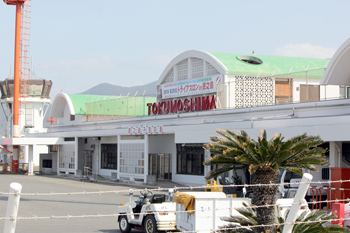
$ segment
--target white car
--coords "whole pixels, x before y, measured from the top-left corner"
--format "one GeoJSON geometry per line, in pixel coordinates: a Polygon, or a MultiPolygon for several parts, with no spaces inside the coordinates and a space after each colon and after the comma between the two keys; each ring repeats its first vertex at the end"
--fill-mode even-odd
{"type": "MultiPolygon", "coordinates": [[[[129,233],[132,228],[137,229],[143,230],[147,233],[155,233],[161,231],[176,231],[175,225],[176,219],[176,204],[170,201],[170,196],[163,194],[154,194],[148,190],[144,193],[140,191],[141,195],[139,196],[138,200],[129,202],[118,207],[118,214],[119,228],[122,233],[129,233]]],[[[132,196],[132,191],[130,193],[132,196]]]]}

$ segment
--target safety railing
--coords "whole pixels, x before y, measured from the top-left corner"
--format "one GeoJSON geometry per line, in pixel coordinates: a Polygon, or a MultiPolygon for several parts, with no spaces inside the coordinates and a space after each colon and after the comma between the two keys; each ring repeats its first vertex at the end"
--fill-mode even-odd
{"type": "MultiPolygon", "coordinates": [[[[52,196],[57,195],[68,198],[75,195],[95,195],[93,194],[101,195],[111,193],[117,194],[120,193],[129,193],[130,189],[122,190],[115,190],[91,192],[79,192],[57,193],[52,192],[44,193],[21,193],[22,186],[17,183],[12,183],[11,189],[9,193],[0,192],[0,196],[9,195],[8,209],[6,217],[0,217],[0,220],[6,220],[5,229],[15,229],[16,220],[34,220],[36,221],[41,220],[43,221],[53,219],[69,219],[70,221],[74,221],[74,219],[89,218],[97,218],[118,217],[118,214],[114,213],[82,215],[72,215],[68,214],[66,215],[32,216],[26,217],[17,215],[19,203],[19,198],[22,196],[52,196]]],[[[323,187],[318,187],[313,184],[311,188],[314,190],[315,201],[314,200],[308,204],[323,203],[350,202],[350,199],[346,198],[346,193],[344,199],[338,200],[326,200],[322,201],[316,200],[317,193],[319,193],[321,189],[331,190],[333,188],[323,187]]],[[[321,221],[330,224],[336,220],[335,222],[344,222],[344,220],[350,220],[350,218],[343,217],[339,217],[335,219],[317,220],[318,224],[321,221]]],[[[291,224],[300,224],[294,221],[290,222],[287,216],[286,222],[269,225],[249,226],[252,228],[256,227],[277,226],[291,224]]],[[[196,209],[191,211],[210,211],[229,210],[234,207],[223,206],[221,207],[214,207],[214,209],[196,209]]],[[[244,184],[242,185],[222,185],[225,186],[243,187],[256,186],[277,186],[282,184],[258,184],[250,185],[244,184]]],[[[185,187],[176,187],[175,185],[174,190],[187,190],[202,189],[207,186],[185,187]]],[[[314,184],[331,183],[342,182],[340,183],[350,182],[350,180],[338,180],[340,181],[317,182],[313,182],[314,184]]],[[[220,229],[208,229],[208,231],[183,231],[186,232],[214,232],[220,229]]],[[[148,190],[155,192],[169,190],[164,188],[156,188],[148,190]]],[[[264,208],[276,205],[263,205],[261,206],[253,206],[250,208],[264,208]]],[[[342,193],[349,190],[343,189],[333,189],[336,192],[340,191],[342,193]]],[[[302,182],[295,183],[299,185],[309,184],[311,182],[302,182]]],[[[187,213],[190,211],[185,210],[184,211],[176,210],[176,213],[184,212],[187,213]]],[[[298,204],[295,200],[299,199],[299,197],[295,199],[293,204],[298,204]]],[[[303,196],[301,198],[306,194],[304,193],[296,196],[303,196]]],[[[297,212],[300,208],[298,205],[297,212]]],[[[229,227],[224,229],[230,230],[229,227]]],[[[328,195],[331,194],[329,190],[328,195]]],[[[122,215],[129,215],[126,213],[122,215]]],[[[311,223],[309,220],[307,224],[311,223]]],[[[236,227],[231,229],[237,229],[236,227]]],[[[225,228],[220,228],[221,230],[225,228]]]]}

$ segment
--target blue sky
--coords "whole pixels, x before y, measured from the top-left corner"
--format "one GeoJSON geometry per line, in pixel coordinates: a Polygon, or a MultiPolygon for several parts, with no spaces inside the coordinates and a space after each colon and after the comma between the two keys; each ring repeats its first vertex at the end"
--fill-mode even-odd
{"type": "MultiPolygon", "coordinates": [[[[61,90],[69,94],[80,93],[100,83],[107,83],[124,86],[143,85],[157,80],[168,62],[178,54],[190,49],[197,49],[212,52],[225,52],[250,54],[254,49],[256,54],[330,58],[341,44],[350,37],[350,1],[298,1],[254,1],[216,0],[98,0],[31,0],[31,19],[30,54],[33,60],[33,67],[36,77],[52,80],[54,84],[51,94],[52,99],[61,90]]],[[[6,5],[0,0],[0,80],[4,80],[13,74],[15,7],[6,5]]]]}

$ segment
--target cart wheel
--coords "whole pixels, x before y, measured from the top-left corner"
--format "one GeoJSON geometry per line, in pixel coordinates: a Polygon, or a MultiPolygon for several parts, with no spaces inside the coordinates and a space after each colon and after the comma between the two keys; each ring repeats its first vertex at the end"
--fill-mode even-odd
{"type": "Polygon", "coordinates": [[[157,228],[155,219],[153,215],[147,215],[146,219],[145,219],[143,228],[146,233],[157,233],[157,228]]]}
{"type": "Polygon", "coordinates": [[[119,220],[119,228],[122,233],[129,233],[131,231],[131,227],[127,219],[127,216],[121,216],[119,220]]]}

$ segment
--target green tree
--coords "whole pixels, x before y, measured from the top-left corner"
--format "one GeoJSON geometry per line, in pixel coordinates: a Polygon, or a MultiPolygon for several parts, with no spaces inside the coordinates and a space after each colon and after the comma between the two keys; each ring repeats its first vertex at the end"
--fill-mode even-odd
{"type": "MultiPolygon", "coordinates": [[[[222,165],[218,168],[212,170],[207,174],[206,179],[210,179],[231,170],[247,168],[253,177],[252,184],[278,184],[278,170],[287,170],[302,175],[302,169],[307,169],[313,171],[317,171],[315,165],[326,165],[330,164],[326,160],[324,154],[326,150],[318,146],[323,143],[319,136],[308,136],[305,134],[294,137],[282,143],[284,137],[280,134],[276,134],[268,141],[266,130],[262,130],[259,135],[258,141],[253,140],[244,130],[236,133],[230,130],[217,130],[216,132],[223,137],[213,136],[210,138],[212,142],[204,145],[204,148],[216,155],[204,162],[204,165],[222,165]]],[[[278,197],[278,185],[264,185],[262,186],[253,186],[253,197],[252,201],[256,206],[275,205],[278,197]]],[[[271,207],[257,208],[257,221],[258,225],[269,225],[275,223],[276,215],[275,207],[271,207]]],[[[258,229],[261,232],[268,230],[272,233],[276,232],[276,227],[273,226],[269,227],[262,227],[258,229]]]]}
{"type": "MultiPolygon", "coordinates": [[[[308,210],[301,213],[296,220],[291,233],[301,233],[299,232],[308,233],[337,232],[350,232],[350,230],[344,227],[337,225],[329,225],[323,226],[330,220],[338,218],[336,215],[331,215],[324,211],[315,210],[311,211],[308,210]]],[[[216,232],[229,233],[233,232],[248,233],[261,233],[256,226],[258,225],[257,220],[256,208],[253,206],[255,205],[249,206],[243,203],[244,207],[236,209],[237,212],[241,214],[241,216],[233,216],[220,218],[224,221],[228,222],[228,224],[222,227],[216,232]]],[[[285,216],[281,216],[278,206],[276,209],[277,214],[279,226],[277,226],[277,232],[282,233],[283,231],[285,220],[289,212],[289,210],[285,212],[285,216]]]]}

